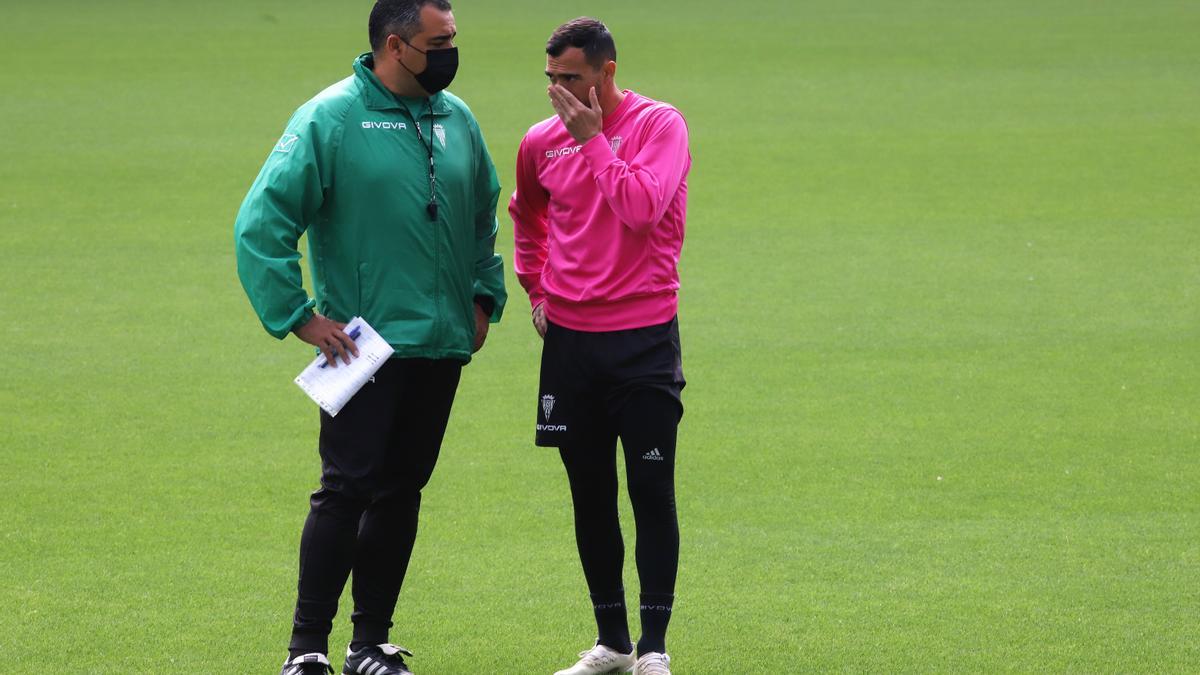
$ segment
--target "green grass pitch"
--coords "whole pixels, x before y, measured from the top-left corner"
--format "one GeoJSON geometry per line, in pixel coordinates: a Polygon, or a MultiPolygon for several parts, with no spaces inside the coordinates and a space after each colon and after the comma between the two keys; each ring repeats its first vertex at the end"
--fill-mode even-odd
{"type": "MultiPolygon", "coordinates": [[[[678,673],[919,672],[1200,672],[1200,4],[1175,0],[833,1],[457,2],[463,65],[453,88],[475,109],[509,195],[516,144],[528,126],[552,113],[544,95],[543,42],[558,22],[586,13],[606,19],[619,42],[619,84],[676,104],[689,118],[693,156],[681,319],[688,386],[678,476],[683,560],[669,645],[678,673]]],[[[295,106],[351,70],[371,3],[267,0],[195,2],[6,0],[0,12],[0,410],[0,658],[7,673],[277,673],[288,634],[299,532],[317,476],[316,409],[290,381],[310,356],[295,339],[277,344],[258,327],[235,277],[231,230],[238,204],[295,106]]],[[[594,629],[573,543],[566,480],[554,453],[531,446],[538,348],[522,292],[510,275],[510,311],[465,373],[440,464],[425,495],[422,524],[393,639],[414,649],[420,674],[551,673],[589,644],[594,629]]],[[[345,604],[331,640],[336,664],[349,634],[345,604]]],[[[502,214],[500,246],[511,268],[511,222],[502,214]]],[[[638,590],[629,548],[626,586],[638,590]]]]}

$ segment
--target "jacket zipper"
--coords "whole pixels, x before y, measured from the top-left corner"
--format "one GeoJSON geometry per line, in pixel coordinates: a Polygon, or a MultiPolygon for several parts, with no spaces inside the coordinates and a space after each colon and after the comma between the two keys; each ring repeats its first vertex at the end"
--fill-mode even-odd
{"type": "MultiPolygon", "coordinates": [[[[434,263],[432,271],[434,284],[433,291],[433,300],[435,313],[432,339],[435,344],[440,344],[444,330],[443,314],[440,299],[440,280],[441,262],[438,220],[436,218],[432,224],[433,229],[432,236],[432,244],[434,248],[434,263]]],[[[415,115],[405,106],[405,111],[419,129],[424,110],[415,115]]],[[[430,122],[430,143],[434,144],[434,132],[433,127],[435,119],[430,108],[429,118],[430,122]]],[[[424,142],[418,141],[423,147],[424,142]]]]}
{"type": "MultiPolygon", "coordinates": [[[[433,269],[434,279],[435,333],[439,345],[445,333],[440,289],[441,264],[440,259],[441,248],[439,219],[435,218],[432,224],[433,232],[433,242],[435,257],[433,269]]],[[[430,135],[429,140],[431,147],[435,146],[435,136],[433,127],[436,121],[431,106],[429,113],[430,129],[430,135]]]]}

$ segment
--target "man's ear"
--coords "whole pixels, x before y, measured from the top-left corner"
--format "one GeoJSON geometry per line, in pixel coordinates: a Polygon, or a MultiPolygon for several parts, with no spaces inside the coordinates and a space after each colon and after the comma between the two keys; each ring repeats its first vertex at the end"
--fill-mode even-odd
{"type": "Polygon", "coordinates": [[[609,80],[614,79],[617,67],[616,61],[607,61],[603,67],[603,71],[609,80]]]}
{"type": "Polygon", "coordinates": [[[385,49],[385,53],[389,56],[396,59],[400,59],[405,46],[403,41],[396,35],[392,34],[386,38],[385,49]]]}

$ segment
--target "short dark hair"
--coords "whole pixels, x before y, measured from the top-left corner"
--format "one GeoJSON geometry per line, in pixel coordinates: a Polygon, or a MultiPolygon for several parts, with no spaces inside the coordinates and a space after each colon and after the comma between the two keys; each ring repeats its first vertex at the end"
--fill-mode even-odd
{"type": "Polygon", "coordinates": [[[451,3],[447,0],[377,0],[369,16],[369,39],[372,50],[378,52],[384,45],[388,36],[394,34],[407,40],[421,31],[421,11],[424,6],[431,5],[442,11],[452,10],[451,3]]]}
{"type": "Polygon", "coordinates": [[[558,57],[569,47],[581,48],[589,64],[598,70],[608,61],[616,61],[617,55],[615,43],[611,34],[602,21],[589,17],[580,17],[558,26],[546,44],[546,53],[552,57],[558,57]]]}

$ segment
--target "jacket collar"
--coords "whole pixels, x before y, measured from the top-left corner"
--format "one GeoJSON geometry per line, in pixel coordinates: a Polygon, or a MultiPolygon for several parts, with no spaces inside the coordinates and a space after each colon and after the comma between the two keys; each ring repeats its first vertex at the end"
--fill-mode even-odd
{"type": "MultiPolygon", "coordinates": [[[[372,53],[368,52],[357,57],[353,64],[355,75],[360,82],[366,107],[371,110],[422,110],[425,106],[425,98],[398,96],[385,87],[373,71],[374,62],[372,53]]],[[[448,115],[451,111],[444,92],[438,92],[429,98],[434,115],[448,115]]]]}
{"type": "Polygon", "coordinates": [[[615,126],[623,119],[635,102],[640,96],[631,90],[623,90],[624,97],[621,102],[608,117],[603,119],[602,126],[605,131],[615,126]]]}

